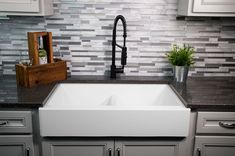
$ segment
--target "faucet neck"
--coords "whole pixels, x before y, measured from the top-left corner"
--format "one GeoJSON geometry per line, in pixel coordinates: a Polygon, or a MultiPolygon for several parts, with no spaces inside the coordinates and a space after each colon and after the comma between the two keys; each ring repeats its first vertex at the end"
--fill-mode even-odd
{"type": "Polygon", "coordinates": [[[127,34],[126,31],[126,21],[124,17],[125,16],[119,15],[115,18],[114,22],[113,33],[113,42],[117,43],[116,42],[116,32],[118,21],[121,20],[123,27],[123,39],[124,37],[123,47],[125,47],[127,34]]]}
{"type": "Polygon", "coordinates": [[[126,44],[126,39],[127,35],[126,30],[126,21],[124,17],[122,15],[118,15],[115,19],[114,22],[113,32],[112,43],[112,57],[111,74],[111,78],[116,78],[116,73],[123,73],[124,65],[126,65],[126,60],[127,56],[126,51],[127,51],[126,44]],[[119,20],[121,20],[123,27],[123,38],[124,38],[123,42],[123,46],[118,45],[116,42],[116,34],[117,24],[119,20]],[[115,54],[116,52],[116,46],[117,46],[122,49],[121,61],[122,67],[120,68],[116,68],[115,62],[116,58],[115,54]]]}

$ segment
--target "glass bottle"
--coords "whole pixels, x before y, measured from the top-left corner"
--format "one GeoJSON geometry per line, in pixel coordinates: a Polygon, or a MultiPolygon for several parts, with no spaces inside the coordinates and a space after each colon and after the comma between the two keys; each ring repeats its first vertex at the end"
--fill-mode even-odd
{"type": "Polygon", "coordinates": [[[39,64],[47,64],[47,53],[45,49],[44,50],[43,39],[41,35],[39,38],[39,43],[38,41],[39,45],[39,50],[38,48],[39,54],[39,64]]]}

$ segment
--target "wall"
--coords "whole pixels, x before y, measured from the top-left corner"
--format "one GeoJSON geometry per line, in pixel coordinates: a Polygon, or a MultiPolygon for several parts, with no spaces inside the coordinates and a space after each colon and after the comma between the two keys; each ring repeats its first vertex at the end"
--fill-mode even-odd
{"type": "MultiPolygon", "coordinates": [[[[125,69],[125,75],[132,75],[136,76],[140,75],[149,76],[165,76],[172,75],[172,67],[166,59],[165,54],[170,48],[172,43],[187,43],[196,48],[196,54],[195,65],[190,71],[190,76],[235,76],[235,18],[218,18],[198,17],[176,18],[177,6],[177,0],[74,0],[54,0],[54,7],[55,15],[50,17],[26,17],[14,16],[0,20],[0,65],[3,69],[5,74],[15,74],[14,66],[20,58],[27,58],[27,40],[26,33],[29,31],[49,31],[53,32],[53,45],[56,51],[60,51],[68,62],[69,72],[73,75],[103,75],[109,70],[111,62],[111,41],[113,21],[116,15],[121,14],[126,17],[128,34],[127,40],[128,54],[127,65],[125,69]]],[[[122,34],[121,26],[117,34],[122,34]]],[[[121,41],[121,36],[117,39],[121,41]]]]}

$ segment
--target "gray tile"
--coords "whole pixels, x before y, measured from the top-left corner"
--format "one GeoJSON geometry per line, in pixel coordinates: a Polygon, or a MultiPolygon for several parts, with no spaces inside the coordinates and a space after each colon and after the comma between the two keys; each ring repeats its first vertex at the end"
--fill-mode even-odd
{"type": "MultiPolygon", "coordinates": [[[[67,59],[69,70],[71,75],[104,75],[111,63],[111,46],[113,22],[116,15],[121,14],[126,17],[127,25],[127,42],[128,52],[127,65],[125,69],[125,75],[160,76],[172,75],[172,69],[164,54],[169,51],[172,43],[185,43],[195,47],[196,53],[195,66],[190,70],[189,75],[194,76],[234,76],[235,46],[235,18],[188,17],[176,17],[177,5],[177,0],[148,1],[116,0],[89,1],[85,0],[54,0],[54,7],[55,15],[47,17],[24,17],[20,16],[0,17],[0,62],[5,74],[15,74],[14,66],[19,58],[18,51],[24,51],[24,57],[27,57],[27,38],[26,33],[29,31],[51,31],[53,34],[53,46],[57,48],[63,55],[63,59],[67,59]]],[[[122,40],[122,27],[118,27],[118,41],[122,40]]],[[[117,64],[120,64],[120,52],[117,53],[117,64]]]]}

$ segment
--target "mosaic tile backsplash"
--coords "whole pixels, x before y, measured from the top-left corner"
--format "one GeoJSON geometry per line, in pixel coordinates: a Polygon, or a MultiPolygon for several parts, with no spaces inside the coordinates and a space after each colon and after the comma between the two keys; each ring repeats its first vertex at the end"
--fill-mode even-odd
{"type": "MultiPolygon", "coordinates": [[[[189,76],[235,76],[235,18],[185,17],[177,17],[177,0],[149,0],[145,1],[141,0],[54,0],[54,15],[49,17],[24,17],[18,16],[4,17],[0,18],[0,67],[6,75],[11,75],[15,74],[14,65],[21,59],[27,59],[27,38],[26,33],[30,31],[49,31],[53,33],[53,46],[56,55],[62,54],[63,59],[68,60],[68,72],[72,75],[102,75],[107,74],[110,69],[111,59],[111,50],[112,30],[114,18],[119,14],[125,16],[127,23],[127,42],[128,52],[127,65],[125,68],[125,75],[134,76],[168,76],[172,75],[172,67],[166,59],[165,54],[170,50],[172,43],[185,43],[195,47],[196,51],[195,58],[195,65],[190,69],[189,76]]],[[[122,27],[119,25],[117,34],[119,35],[118,42],[122,43],[122,27]]],[[[119,64],[120,58],[118,54],[116,64],[119,64]]]]}

